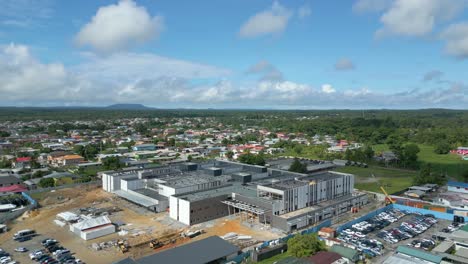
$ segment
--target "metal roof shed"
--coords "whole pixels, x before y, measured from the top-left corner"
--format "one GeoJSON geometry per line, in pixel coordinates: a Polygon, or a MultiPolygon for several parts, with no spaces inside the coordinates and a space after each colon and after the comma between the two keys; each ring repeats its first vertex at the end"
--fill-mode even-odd
{"type": "Polygon", "coordinates": [[[434,263],[439,263],[442,261],[442,257],[423,251],[412,248],[405,246],[398,246],[397,250],[397,254],[398,253],[410,256],[417,258],[434,263]]]}
{"type": "Polygon", "coordinates": [[[209,263],[236,254],[239,250],[239,248],[233,245],[217,236],[213,236],[197,241],[171,249],[166,250],[137,260],[137,263],[142,264],[166,263],[189,264],[200,264],[209,263]]]}

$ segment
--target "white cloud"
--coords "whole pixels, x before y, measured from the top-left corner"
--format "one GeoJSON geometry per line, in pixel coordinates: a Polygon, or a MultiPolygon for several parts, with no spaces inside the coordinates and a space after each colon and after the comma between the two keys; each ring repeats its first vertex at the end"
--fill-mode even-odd
{"type": "Polygon", "coordinates": [[[336,62],[334,66],[335,70],[340,71],[347,71],[356,69],[354,64],[350,59],[346,58],[342,58],[336,62]]]}
{"type": "Polygon", "coordinates": [[[334,93],[337,91],[331,86],[333,85],[327,84],[323,84],[322,87],[322,92],[328,94],[334,93]]]}
{"type": "Polygon", "coordinates": [[[395,0],[389,9],[381,16],[380,20],[384,26],[375,33],[377,37],[389,35],[416,36],[423,36],[431,32],[436,24],[443,22],[454,17],[461,12],[466,4],[465,0],[395,0]]]}
{"type": "Polygon", "coordinates": [[[461,22],[463,23],[452,24],[441,33],[441,38],[446,41],[445,51],[449,54],[461,58],[468,58],[468,22],[461,22]]]}
{"type": "Polygon", "coordinates": [[[131,0],[121,0],[118,4],[101,7],[91,21],[82,28],[75,38],[76,42],[82,46],[89,46],[101,53],[110,53],[127,48],[132,45],[146,42],[159,35],[164,27],[163,16],[151,16],[144,7],[139,6],[131,0]]]}
{"type": "MultiPolygon", "coordinates": [[[[212,107],[219,108],[290,108],[294,109],[341,108],[385,108],[457,107],[465,109],[468,102],[468,86],[460,82],[445,82],[435,89],[415,89],[398,93],[374,92],[367,88],[337,90],[327,83],[316,89],[309,84],[285,80],[265,80],[253,81],[239,80],[235,81],[227,79],[213,66],[200,65],[202,76],[213,76],[209,81],[193,82],[199,75],[193,74],[198,64],[175,60],[177,67],[189,66],[187,71],[163,71],[152,74],[141,69],[149,66],[144,58],[140,63],[137,54],[131,55],[127,65],[121,68],[112,66],[108,63],[120,63],[113,55],[105,58],[88,57],[88,64],[69,68],[60,63],[43,63],[32,56],[28,47],[23,45],[10,44],[0,47],[0,105],[30,106],[65,105],[106,105],[114,103],[138,103],[165,108],[189,107],[202,108],[212,107]],[[118,77],[125,74],[125,70],[131,72],[126,76],[118,77]],[[97,71],[97,75],[90,74],[93,71],[97,71]],[[91,66],[94,62],[98,66],[91,66]],[[142,63],[143,67],[137,66],[142,63]]],[[[268,67],[268,63],[259,63],[258,72],[268,67]]],[[[163,58],[169,62],[173,59],[163,58]]],[[[143,53],[143,57],[150,56],[143,53]]]]}
{"type": "Polygon", "coordinates": [[[308,5],[304,5],[300,7],[299,6],[298,13],[299,18],[305,18],[311,15],[311,10],[309,6],[308,5]]]}
{"type": "Polygon", "coordinates": [[[357,13],[378,12],[382,11],[386,9],[391,5],[392,1],[393,0],[357,0],[354,4],[352,8],[353,8],[353,12],[357,13]]]}
{"type": "Polygon", "coordinates": [[[169,76],[177,78],[191,79],[204,78],[215,78],[226,77],[232,74],[230,70],[209,65],[165,57],[149,53],[116,53],[106,57],[93,56],[87,55],[89,61],[76,67],[77,72],[84,76],[96,79],[130,80],[147,79],[153,79],[165,76],[169,76]]]}
{"type": "Polygon", "coordinates": [[[246,37],[248,38],[273,34],[277,34],[281,33],[285,30],[289,20],[294,13],[280,4],[276,0],[269,9],[260,12],[250,17],[241,27],[239,34],[242,37],[246,37]]]}

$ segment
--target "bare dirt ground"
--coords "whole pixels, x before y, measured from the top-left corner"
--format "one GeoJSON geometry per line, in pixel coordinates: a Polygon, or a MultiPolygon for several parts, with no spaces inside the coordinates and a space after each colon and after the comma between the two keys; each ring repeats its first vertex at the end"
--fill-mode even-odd
{"type": "Polygon", "coordinates": [[[104,264],[111,263],[126,257],[138,258],[169,248],[214,235],[222,236],[230,232],[251,236],[255,240],[260,241],[273,239],[280,236],[263,228],[248,228],[236,215],[211,221],[198,225],[187,227],[169,218],[168,213],[161,213],[155,214],[106,192],[94,186],[86,186],[59,190],[37,196],[41,208],[33,212],[24,215],[13,222],[8,224],[9,232],[0,235],[0,247],[12,255],[13,259],[21,263],[31,263],[27,253],[14,253],[14,248],[22,246],[30,250],[41,249],[40,241],[45,238],[53,238],[58,240],[62,246],[71,250],[75,257],[92,264],[104,264]],[[75,211],[83,207],[105,208],[117,206],[121,211],[113,213],[108,217],[114,222],[118,221],[126,224],[120,228],[127,231],[127,235],[121,236],[117,233],[88,241],[83,240],[70,231],[68,225],[61,227],[52,222],[58,213],[66,211],[75,211]],[[113,246],[99,251],[92,249],[92,244],[119,240],[117,239],[126,239],[132,247],[125,255],[113,246]],[[12,240],[13,233],[23,229],[34,229],[40,235],[28,241],[20,243],[12,240]],[[151,239],[158,238],[168,234],[174,234],[175,243],[167,245],[156,250],[150,248],[148,243],[151,239]],[[193,239],[182,239],[179,234],[184,231],[202,229],[206,232],[193,239]]]}

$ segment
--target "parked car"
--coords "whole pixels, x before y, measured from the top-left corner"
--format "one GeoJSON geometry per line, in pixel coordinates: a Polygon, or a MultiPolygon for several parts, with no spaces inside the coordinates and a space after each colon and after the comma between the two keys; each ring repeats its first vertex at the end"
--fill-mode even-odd
{"type": "Polygon", "coordinates": [[[27,248],[23,247],[17,247],[19,248],[15,248],[14,251],[17,252],[26,252],[29,250],[27,248]]]}

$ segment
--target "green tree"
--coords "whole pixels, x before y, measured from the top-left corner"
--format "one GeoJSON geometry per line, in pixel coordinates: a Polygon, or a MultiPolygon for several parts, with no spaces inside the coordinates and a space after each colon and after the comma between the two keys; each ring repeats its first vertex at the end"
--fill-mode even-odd
{"type": "Polygon", "coordinates": [[[416,175],[413,179],[413,184],[418,185],[429,183],[441,185],[445,184],[446,180],[446,179],[445,175],[434,172],[431,163],[426,163],[428,164],[424,164],[420,171],[418,175],[416,175]]]}
{"type": "Polygon", "coordinates": [[[234,155],[234,152],[233,151],[229,151],[226,153],[226,157],[229,159],[232,159],[234,155]]]}
{"type": "Polygon", "coordinates": [[[10,133],[6,131],[0,131],[0,137],[9,137],[10,135],[10,133]]]}
{"type": "Polygon", "coordinates": [[[8,160],[4,158],[0,161],[0,168],[11,168],[12,164],[11,161],[8,160]]]}
{"type": "Polygon", "coordinates": [[[297,144],[294,148],[294,152],[299,155],[303,152],[303,146],[299,144],[297,144]]]}
{"type": "Polygon", "coordinates": [[[174,138],[170,138],[169,140],[168,138],[167,144],[168,142],[168,146],[173,147],[176,145],[175,140],[174,138]]]}
{"type": "Polygon", "coordinates": [[[239,156],[238,161],[242,163],[254,165],[259,165],[263,166],[266,163],[263,157],[264,156],[260,154],[256,155],[251,153],[246,153],[239,156]]]}
{"type": "Polygon", "coordinates": [[[39,181],[38,185],[43,188],[52,187],[55,185],[55,182],[53,178],[43,178],[39,181]]]}
{"type": "Polygon", "coordinates": [[[435,148],[434,151],[436,154],[448,154],[450,152],[451,148],[450,143],[449,145],[446,141],[442,141],[438,143],[435,148]]]}
{"type": "Polygon", "coordinates": [[[299,159],[295,158],[291,165],[290,164],[289,171],[293,172],[302,173],[306,173],[307,171],[307,164],[303,163],[300,162],[299,159]]]}
{"type": "Polygon", "coordinates": [[[419,147],[415,144],[408,144],[403,147],[402,152],[400,152],[400,157],[399,157],[402,162],[403,167],[416,168],[418,167],[418,157],[417,155],[420,151],[419,147]]]}
{"type": "Polygon", "coordinates": [[[375,154],[375,153],[371,146],[370,147],[369,145],[365,147],[363,152],[365,157],[368,162],[372,160],[375,154]]]}
{"type": "Polygon", "coordinates": [[[310,234],[299,234],[288,240],[287,244],[288,246],[288,251],[291,255],[299,258],[306,257],[310,256],[320,251],[326,250],[325,243],[319,240],[318,236],[314,233],[310,234]]]}
{"type": "Polygon", "coordinates": [[[102,160],[102,166],[107,170],[116,170],[121,168],[122,167],[120,161],[119,157],[115,157],[115,156],[113,157],[109,157],[102,160]]]}

